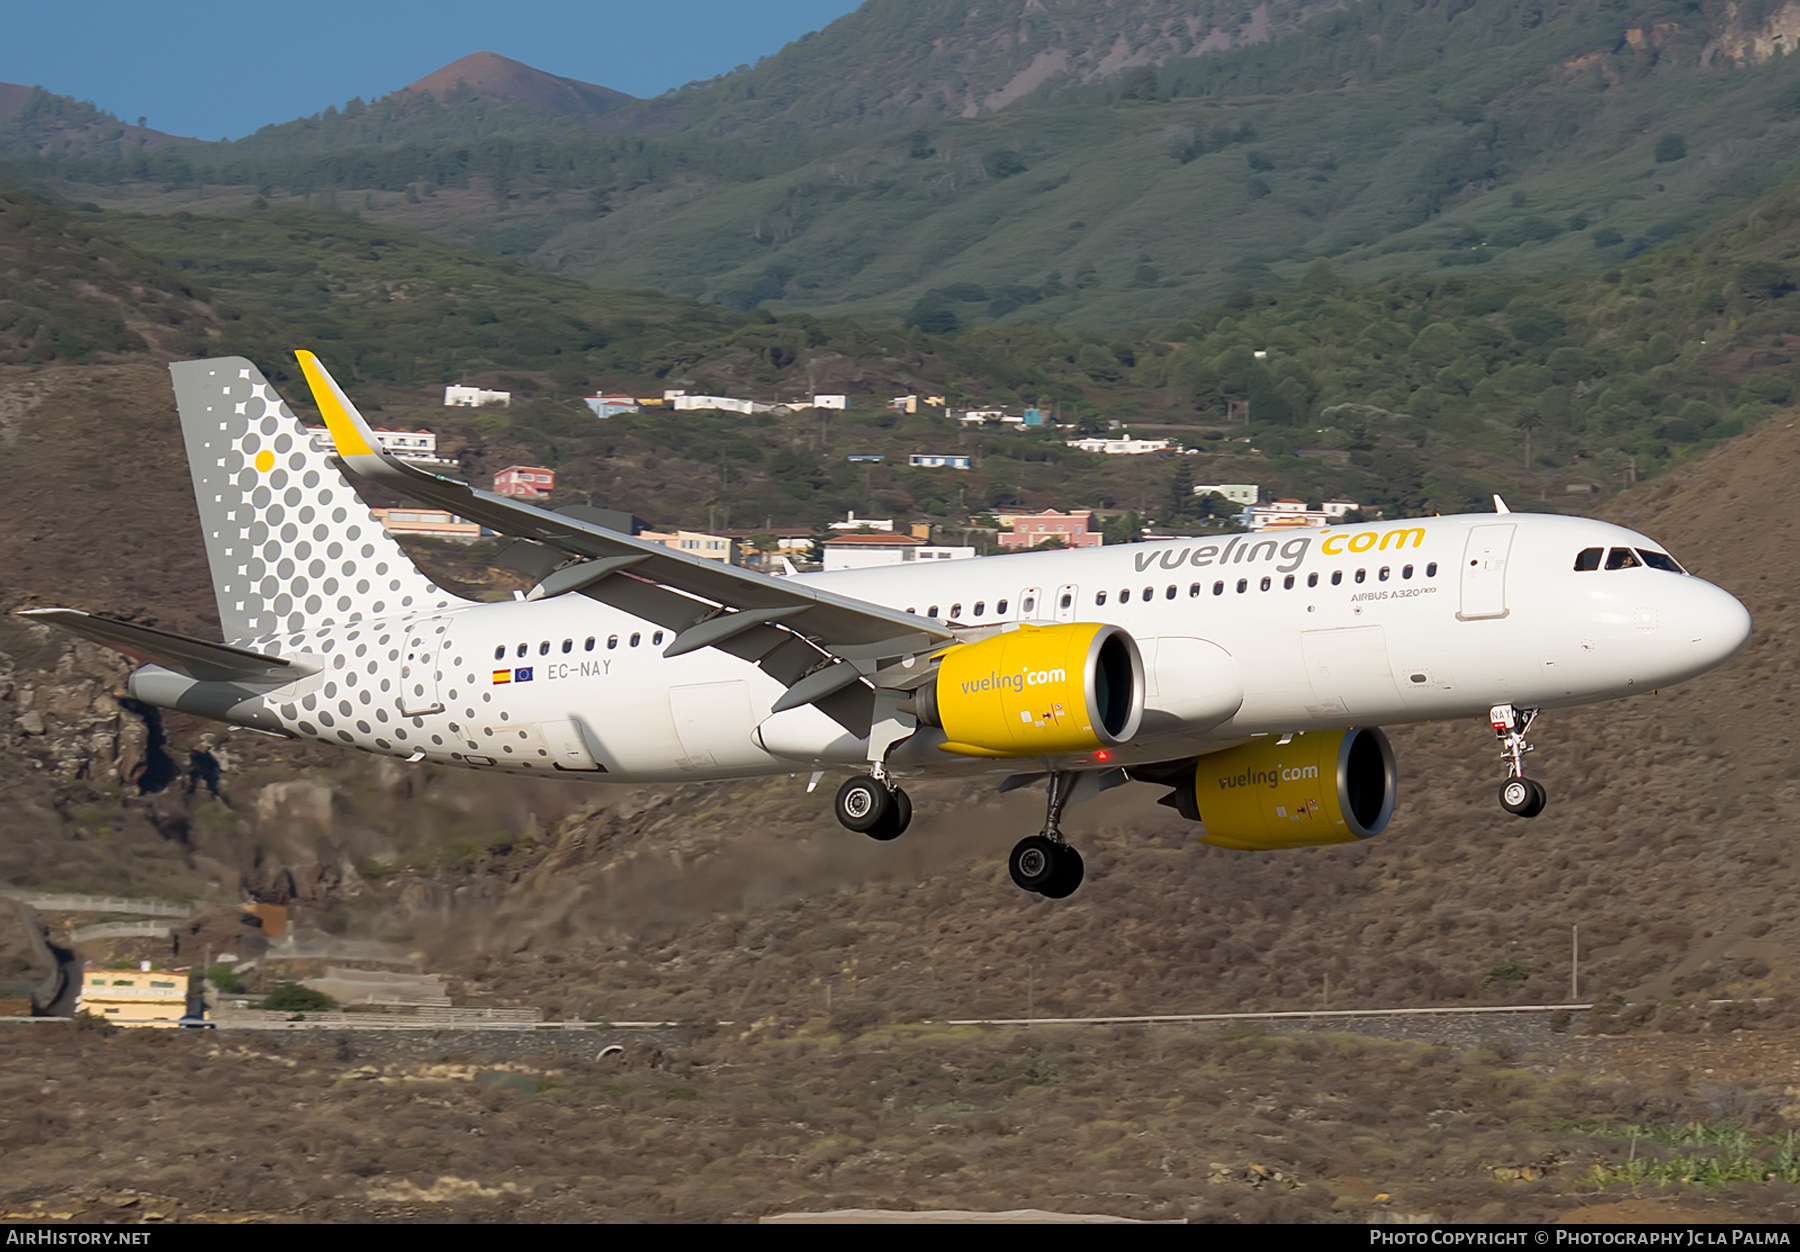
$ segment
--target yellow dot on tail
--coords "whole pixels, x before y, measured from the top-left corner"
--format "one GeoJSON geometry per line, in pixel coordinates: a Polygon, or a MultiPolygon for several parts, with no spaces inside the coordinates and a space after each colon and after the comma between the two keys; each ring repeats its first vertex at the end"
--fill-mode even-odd
{"type": "Polygon", "coordinates": [[[256,456],[254,463],[257,470],[262,473],[266,473],[275,465],[275,458],[272,452],[265,449],[256,456]]]}

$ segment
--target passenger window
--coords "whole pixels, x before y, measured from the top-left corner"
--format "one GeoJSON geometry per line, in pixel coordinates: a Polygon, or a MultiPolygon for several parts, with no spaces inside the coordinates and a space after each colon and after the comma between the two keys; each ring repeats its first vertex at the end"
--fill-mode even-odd
{"type": "Polygon", "coordinates": [[[1438,570],[1438,566],[1436,562],[1430,562],[1426,568],[1426,573],[1427,577],[1436,577],[1438,570]]]}
{"type": "Polygon", "coordinates": [[[1330,582],[1333,586],[1340,585],[1342,581],[1342,571],[1332,571],[1330,582]]]}
{"type": "Polygon", "coordinates": [[[1021,611],[1024,615],[1029,616],[1035,611],[1035,597],[1027,597],[1023,602],[1021,611]]]}
{"type": "Polygon", "coordinates": [[[1636,550],[1648,567],[1668,572],[1685,573],[1684,569],[1669,555],[1655,551],[1640,549],[1636,550]]]}
{"type": "Polygon", "coordinates": [[[929,618],[936,619],[939,617],[939,606],[933,605],[927,609],[927,615],[929,618]]]}
{"type": "Polygon", "coordinates": [[[540,655],[547,655],[550,650],[550,643],[547,639],[540,642],[538,651],[540,655]]]}
{"type": "Polygon", "coordinates": [[[1071,594],[1064,593],[1061,597],[1060,602],[1060,607],[1065,610],[1071,607],[1073,602],[1073,598],[1071,594]]]}
{"type": "Polygon", "coordinates": [[[528,644],[523,642],[517,645],[516,654],[518,658],[524,658],[528,653],[528,644]]]}
{"type": "Polygon", "coordinates": [[[1575,559],[1573,569],[1578,572],[1585,572],[1599,570],[1604,549],[1598,547],[1583,549],[1575,559]]]}
{"type": "Polygon", "coordinates": [[[1402,580],[1411,580],[1414,575],[1414,568],[1410,563],[1402,568],[1402,580]]]}
{"type": "Polygon", "coordinates": [[[500,645],[495,649],[494,659],[499,660],[504,659],[506,653],[506,649],[505,645],[500,645]]]}
{"type": "Polygon", "coordinates": [[[1260,590],[1266,592],[1270,590],[1272,585],[1272,579],[1265,575],[1260,581],[1260,590]]]}
{"type": "Polygon", "coordinates": [[[634,632],[629,639],[629,646],[634,648],[640,645],[641,637],[641,633],[634,632]]]}
{"type": "Polygon", "coordinates": [[[1202,588],[1202,584],[1198,583],[1193,583],[1189,589],[1189,594],[1190,598],[1201,596],[1202,588]]]}
{"type": "Polygon", "coordinates": [[[1319,579],[1318,572],[1313,572],[1308,574],[1307,585],[1310,588],[1317,587],[1319,579]]]}
{"type": "Polygon", "coordinates": [[[1177,586],[1172,584],[1167,587],[1165,595],[1165,599],[1172,599],[1176,598],[1177,592],[1177,586]]]}
{"type": "Polygon", "coordinates": [[[1119,597],[1120,603],[1126,603],[1130,601],[1131,597],[1131,592],[1129,588],[1120,590],[1119,597]]]}
{"type": "Polygon", "coordinates": [[[1142,594],[1142,598],[1146,601],[1153,599],[1154,593],[1154,589],[1151,587],[1144,587],[1142,594]]]}
{"type": "Polygon", "coordinates": [[[1216,581],[1213,587],[1213,595],[1218,596],[1223,594],[1225,586],[1224,581],[1216,581]]]}
{"type": "Polygon", "coordinates": [[[1366,580],[1366,569],[1359,569],[1355,571],[1354,582],[1358,584],[1363,584],[1366,580]]]}
{"type": "Polygon", "coordinates": [[[595,650],[596,642],[595,637],[589,637],[585,640],[584,651],[591,652],[595,650]]]}
{"type": "Polygon", "coordinates": [[[1295,576],[1290,574],[1285,577],[1283,584],[1284,589],[1293,589],[1295,585],[1295,576]]]}
{"type": "Polygon", "coordinates": [[[565,655],[573,651],[573,639],[565,639],[562,643],[562,651],[565,655]]]}
{"type": "Polygon", "coordinates": [[[652,637],[652,645],[659,645],[663,642],[664,636],[664,631],[655,631],[652,637]]]}
{"type": "Polygon", "coordinates": [[[952,605],[950,612],[950,619],[955,620],[960,618],[962,613],[962,605],[959,603],[952,605]]]}
{"type": "Polygon", "coordinates": [[[1098,591],[1095,600],[1096,605],[1104,605],[1107,601],[1107,591],[1098,591]]]}
{"type": "Polygon", "coordinates": [[[1606,570],[1618,570],[1637,567],[1641,564],[1629,548],[1614,548],[1609,551],[1605,565],[1606,570]]]}
{"type": "Polygon", "coordinates": [[[1236,592],[1240,594],[1246,592],[1248,584],[1248,579],[1238,579],[1236,586],[1236,592]]]}
{"type": "Polygon", "coordinates": [[[612,650],[616,649],[619,643],[619,638],[616,634],[608,637],[606,646],[608,650],[612,650]]]}
{"type": "Polygon", "coordinates": [[[973,616],[978,618],[983,616],[985,611],[985,602],[976,602],[973,609],[973,616]]]}
{"type": "Polygon", "coordinates": [[[996,604],[996,614],[1004,616],[1007,613],[1009,601],[1003,599],[996,604]]]}
{"type": "Polygon", "coordinates": [[[1389,581],[1390,577],[1391,567],[1381,567],[1378,573],[1378,580],[1384,582],[1389,581]]]}

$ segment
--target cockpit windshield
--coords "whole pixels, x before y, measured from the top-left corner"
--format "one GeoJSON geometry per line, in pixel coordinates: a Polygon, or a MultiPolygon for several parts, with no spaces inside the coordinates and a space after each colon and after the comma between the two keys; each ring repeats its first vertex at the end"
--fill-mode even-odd
{"type": "Polygon", "coordinates": [[[1686,570],[1668,554],[1649,549],[1635,549],[1615,547],[1608,550],[1597,547],[1582,549],[1576,556],[1573,567],[1576,572],[1594,571],[1603,567],[1609,571],[1644,567],[1686,575],[1686,570]]]}

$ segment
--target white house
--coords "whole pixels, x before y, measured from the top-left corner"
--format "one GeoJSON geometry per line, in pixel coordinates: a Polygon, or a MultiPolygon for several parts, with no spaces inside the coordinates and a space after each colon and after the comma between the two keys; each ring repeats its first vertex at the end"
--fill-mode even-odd
{"type": "Polygon", "coordinates": [[[825,541],[823,568],[827,571],[868,568],[926,561],[969,559],[975,556],[974,547],[936,546],[916,537],[894,534],[842,534],[825,541]]]}
{"type": "Polygon", "coordinates": [[[1253,506],[1258,503],[1260,494],[1259,487],[1254,484],[1206,484],[1193,487],[1193,494],[1197,496],[1213,493],[1224,497],[1227,501],[1242,505],[1253,506]]]}
{"type": "Polygon", "coordinates": [[[481,407],[489,405],[510,406],[511,394],[507,391],[496,391],[473,387],[450,385],[445,388],[444,406],[449,407],[481,407]]]}
{"type": "Polygon", "coordinates": [[[888,533],[892,533],[894,529],[894,519],[857,519],[853,511],[849,511],[845,521],[832,522],[828,526],[829,530],[840,532],[853,532],[865,530],[888,533]]]}
{"type": "MultiPolygon", "coordinates": [[[[434,432],[421,430],[393,430],[377,429],[372,431],[380,448],[406,461],[431,464],[452,464],[447,460],[437,456],[437,437],[434,432]]],[[[328,440],[328,430],[323,427],[308,427],[308,432],[316,441],[328,440]]]]}
{"type": "Polygon", "coordinates": [[[951,468],[967,470],[971,468],[971,458],[966,455],[940,454],[911,454],[908,459],[908,466],[918,468],[951,468]]]}
{"type": "Polygon", "coordinates": [[[1151,440],[1141,439],[1107,439],[1098,437],[1066,441],[1067,446],[1088,452],[1109,455],[1141,455],[1158,453],[1173,450],[1174,446],[1168,439],[1151,440]]]}
{"type": "Polygon", "coordinates": [[[812,408],[817,409],[843,411],[849,408],[849,400],[847,395],[837,394],[814,394],[812,401],[812,408]]]}

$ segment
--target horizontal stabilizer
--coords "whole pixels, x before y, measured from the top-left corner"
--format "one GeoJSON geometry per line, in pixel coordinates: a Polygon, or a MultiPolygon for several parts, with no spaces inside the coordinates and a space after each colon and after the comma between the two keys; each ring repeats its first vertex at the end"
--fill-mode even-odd
{"type": "Polygon", "coordinates": [[[227,645],[205,641],[64,607],[21,611],[20,616],[57,626],[147,664],[154,664],[199,681],[210,682],[243,681],[261,683],[287,683],[319,671],[318,666],[227,645]]]}

